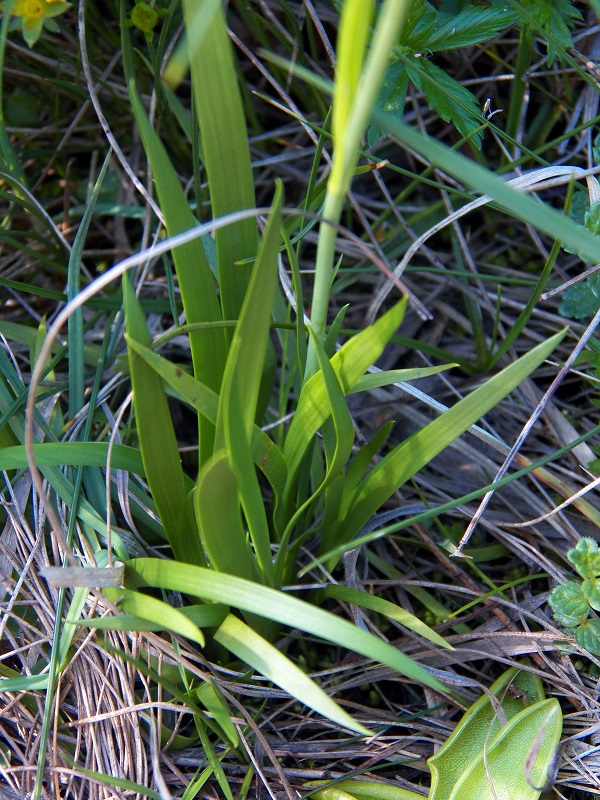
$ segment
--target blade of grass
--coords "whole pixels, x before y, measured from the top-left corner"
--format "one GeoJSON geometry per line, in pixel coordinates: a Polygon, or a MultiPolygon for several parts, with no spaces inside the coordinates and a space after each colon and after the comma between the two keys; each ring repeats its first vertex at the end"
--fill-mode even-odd
{"type": "Polygon", "coordinates": [[[144,558],[130,560],[125,567],[125,581],[128,588],[136,589],[142,586],[151,586],[194,594],[212,602],[222,602],[265,618],[302,630],[383,663],[412,679],[446,694],[450,691],[418,664],[398,650],[367,632],[356,627],[347,621],[285,593],[227,574],[216,574],[212,571],[191,565],[164,561],[157,559],[144,558]]]}
{"type": "MultiPolygon", "coordinates": [[[[137,430],[146,477],[163,526],[176,559],[203,565],[205,561],[201,545],[188,509],[187,498],[184,488],[184,478],[173,425],[161,379],[147,364],[130,350],[129,363],[133,391],[137,430]]],[[[128,277],[124,275],[122,281],[127,340],[136,340],[147,346],[151,343],[140,304],[135,296],[128,277]]]]}
{"type": "MultiPolygon", "coordinates": [[[[213,217],[220,217],[237,210],[253,208],[256,204],[249,146],[243,109],[231,44],[226,28],[223,9],[219,6],[213,11],[210,7],[211,21],[200,46],[190,51],[190,68],[195,106],[199,123],[204,164],[207,173],[213,217]]],[[[251,274],[251,265],[235,263],[255,256],[257,245],[256,227],[253,218],[237,222],[224,230],[217,230],[215,236],[223,318],[233,320],[238,318],[251,274]]],[[[182,0],[186,30],[191,30],[199,24],[197,18],[205,15],[205,4],[190,0],[182,0]]]]}
{"type": "Polygon", "coordinates": [[[366,736],[371,735],[370,731],[358,723],[333,700],[311,679],[289,659],[236,617],[230,614],[215,634],[215,639],[232,653],[294,697],[323,716],[344,727],[366,736]]]}

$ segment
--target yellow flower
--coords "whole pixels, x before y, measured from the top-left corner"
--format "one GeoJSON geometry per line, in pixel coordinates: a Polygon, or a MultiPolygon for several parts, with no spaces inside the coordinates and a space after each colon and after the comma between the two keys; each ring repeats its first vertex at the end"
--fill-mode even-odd
{"type": "Polygon", "coordinates": [[[20,28],[27,44],[32,47],[39,38],[44,27],[53,32],[58,32],[59,28],[53,19],[66,11],[71,7],[71,3],[60,0],[15,0],[11,10],[12,16],[17,18],[16,25],[10,26],[14,29],[20,28]]]}

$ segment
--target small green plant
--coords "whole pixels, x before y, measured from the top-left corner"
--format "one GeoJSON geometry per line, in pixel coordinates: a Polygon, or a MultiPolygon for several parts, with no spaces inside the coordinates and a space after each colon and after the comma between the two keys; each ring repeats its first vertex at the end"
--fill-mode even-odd
{"type": "Polygon", "coordinates": [[[555,619],[568,635],[572,636],[580,646],[596,656],[600,656],[600,621],[597,617],[589,618],[592,610],[600,612],[600,550],[597,542],[590,538],[582,538],[574,549],[568,550],[567,557],[582,579],[581,583],[569,581],[556,587],[551,594],[549,600],[555,619]]]}
{"type": "MultiPolygon", "coordinates": [[[[535,800],[553,783],[562,725],[562,713],[557,699],[546,699],[539,677],[512,667],[504,673],[481,698],[468,709],[446,742],[428,761],[431,774],[431,785],[427,800],[535,800]]],[[[409,790],[371,780],[344,780],[315,792],[313,796],[318,800],[419,800],[423,795],[409,790]]]]}

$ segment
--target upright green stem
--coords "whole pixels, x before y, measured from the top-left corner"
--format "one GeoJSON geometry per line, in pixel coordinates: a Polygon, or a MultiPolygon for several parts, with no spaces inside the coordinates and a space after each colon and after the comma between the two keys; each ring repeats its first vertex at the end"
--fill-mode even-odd
{"type": "MultiPolygon", "coordinates": [[[[318,341],[322,340],[325,331],[333,274],[335,255],[336,230],[334,226],[339,223],[346,193],[349,187],[357,161],[362,137],[380,90],[391,51],[397,42],[401,25],[407,12],[408,0],[387,0],[381,9],[364,68],[361,69],[366,49],[366,28],[370,21],[367,11],[370,5],[361,0],[346,0],[343,8],[338,39],[338,60],[336,66],[333,115],[333,138],[334,148],[332,168],[329,178],[317,250],[311,317],[311,325],[318,341]]],[[[305,381],[319,369],[315,347],[312,339],[308,345],[305,381]]]]}

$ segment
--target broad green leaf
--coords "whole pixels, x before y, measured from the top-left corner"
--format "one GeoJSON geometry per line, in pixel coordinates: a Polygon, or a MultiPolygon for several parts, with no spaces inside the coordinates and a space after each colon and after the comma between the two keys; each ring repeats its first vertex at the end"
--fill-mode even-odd
{"type": "Polygon", "coordinates": [[[418,664],[395,648],[372,635],[333,614],[313,606],[286,593],[226,574],[218,574],[213,571],[187,564],[162,561],[158,559],[145,558],[130,560],[125,566],[125,580],[128,587],[134,589],[140,586],[152,586],[191,594],[215,602],[221,602],[282,624],[305,631],[382,663],[414,680],[446,693],[451,692],[418,664]]]}
{"type": "MultiPolygon", "coordinates": [[[[481,755],[487,742],[486,751],[489,755],[489,744],[501,728],[500,714],[492,704],[488,694],[484,694],[469,708],[439,751],[427,761],[432,777],[430,793],[428,800],[449,800],[457,783],[469,768],[470,764],[481,755]]],[[[489,692],[500,700],[503,717],[509,720],[531,704],[536,704],[544,698],[543,688],[540,679],[530,673],[512,668],[504,673],[490,688],[489,692]]],[[[471,798],[479,800],[478,790],[471,795],[465,795],[464,800],[471,798]]],[[[521,756],[520,752],[514,754],[513,763],[521,756]]],[[[510,800],[520,800],[520,796],[515,794],[510,800]]]]}
{"type": "Polygon", "coordinates": [[[215,640],[225,647],[231,652],[298,700],[327,718],[344,727],[366,736],[371,735],[370,731],[358,723],[333,700],[310,678],[283,654],[236,617],[230,614],[214,635],[215,640]]]}
{"type": "MultiPolygon", "coordinates": [[[[66,621],[79,626],[109,630],[127,630],[154,631],[164,630],[164,624],[151,622],[147,619],[131,614],[121,614],[117,616],[87,619],[79,619],[71,615],[66,621]]],[[[205,627],[218,627],[229,613],[228,606],[217,603],[181,607],[178,611],[200,628],[205,627]]]]}
{"type": "Polygon", "coordinates": [[[398,606],[384,599],[346,586],[329,584],[324,591],[326,595],[376,612],[396,621],[405,627],[422,636],[435,644],[445,648],[454,649],[442,637],[417,617],[398,606]]]}
{"type": "Polygon", "coordinates": [[[196,695],[198,699],[212,715],[214,719],[222,729],[225,736],[232,748],[239,747],[240,742],[237,730],[231,719],[233,714],[212,678],[200,686],[196,691],[196,695]]]}
{"type": "MultiPolygon", "coordinates": [[[[188,511],[187,498],[184,488],[184,478],[174,429],[161,379],[150,366],[129,350],[129,364],[134,397],[136,424],[145,474],[165,532],[176,559],[191,563],[204,564],[204,558],[199,537],[196,533],[188,511]]],[[[126,324],[126,336],[129,341],[135,340],[148,347],[151,342],[140,303],[135,296],[128,277],[124,274],[122,282],[126,324]]]]}
{"type": "Polygon", "coordinates": [[[562,714],[558,700],[553,698],[539,702],[522,710],[508,722],[480,753],[478,757],[460,777],[449,796],[449,800],[465,800],[470,797],[479,800],[537,800],[546,781],[559,744],[562,727],[562,714]]]}
{"type": "Polygon", "coordinates": [[[582,582],[581,589],[585,598],[591,607],[596,610],[600,610],[600,579],[595,578],[593,579],[587,579],[582,582]]]}
{"type": "Polygon", "coordinates": [[[586,280],[569,287],[564,294],[562,301],[558,309],[563,316],[572,319],[591,319],[600,307],[600,274],[597,272],[586,280]]]}
{"type": "MultiPolygon", "coordinates": [[[[236,345],[235,353],[230,353],[226,365],[222,396],[227,397],[236,385],[238,393],[243,391],[243,403],[231,407],[230,413],[241,417],[244,429],[249,440],[254,425],[260,386],[269,339],[270,326],[278,279],[278,251],[280,243],[279,231],[283,201],[283,185],[278,181],[274,198],[237,324],[233,334],[232,345],[236,345]]],[[[216,446],[223,446],[221,425],[227,425],[227,414],[223,420],[219,420],[216,446]]]]}
{"type": "MultiPolygon", "coordinates": [[[[216,424],[219,400],[218,395],[179,367],[138,342],[130,341],[130,347],[141,356],[182,399],[210,420],[216,424]]],[[[251,444],[254,462],[268,479],[277,497],[281,496],[285,483],[287,471],[282,454],[268,435],[255,425],[252,432],[251,444]]]]}
{"type": "MultiPolygon", "coordinates": [[[[269,333],[278,276],[278,251],[280,240],[279,231],[283,198],[282,185],[278,183],[272,208],[268,218],[251,278],[233,336],[224,375],[217,422],[216,447],[225,447],[231,468],[236,476],[238,492],[263,582],[272,586],[273,574],[269,527],[262,492],[254,466],[250,442],[257,412],[257,405],[265,360],[270,346],[269,333]]],[[[204,529],[205,538],[210,532],[204,529]]]]}
{"type": "Polygon", "coordinates": [[[438,454],[506,396],[547,358],[563,338],[566,331],[561,331],[533,349],[499,373],[443,414],[395,448],[376,465],[358,488],[355,499],[337,541],[350,541],[391,495],[438,454]]]}
{"type": "Polygon", "coordinates": [[[391,420],[380,428],[366,444],[361,447],[353,458],[343,477],[343,491],[338,512],[338,518],[344,516],[353,497],[357,486],[377,453],[381,450],[391,431],[395,422],[391,420]]]}
{"type": "Polygon", "coordinates": [[[566,628],[572,628],[584,622],[589,615],[590,609],[589,604],[584,595],[580,584],[573,581],[567,581],[554,589],[550,595],[549,600],[549,604],[552,608],[554,617],[559,624],[566,628]]]}
{"type": "MultiPolygon", "coordinates": [[[[314,792],[312,796],[319,800],[365,800],[423,800],[423,794],[410,791],[391,783],[383,783],[373,780],[345,780],[339,781],[327,788],[314,792]]],[[[312,781],[308,786],[312,789],[312,781]]]]}
{"type": "MultiPolygon", "coordinates": [[[[195,514],[201,532],[203,544],[213,570],[218,573],[223,572],[253,580],[258,579],[254,556],[248,542],[242,521],[238,492],[238,483],[225,451],[220,451],[201,468],[193,498],[195,514]]],[[[184,591],[193,593],[189,585],[184,591]]]]}
{"type": "MultiPolygon", "coordinates": [[[[126,589],[115,588],[113,589],[104,589],[103,593],[111,603],[117,603],[124,613],[147,620],[157,625],[161,625],[163,630],[170,631],[180,634],[204,647],[205,639],[199,628],[186,616],[178,609],[154,597],[126,589]]],[[[80,620],[69,620],[76,624],[80,620]]]]}
{"type": "Polygon", "coordinates": [[[43,691],[47,689],[48,683],[48,674],[38,675],[22,676],[11,678],[4,678],[0,679],[0,692],[22,692],[43,691]]]}

